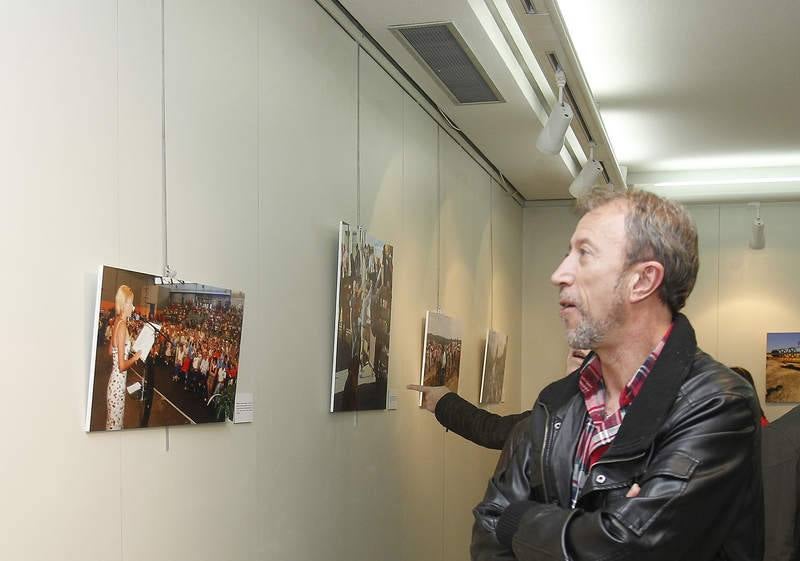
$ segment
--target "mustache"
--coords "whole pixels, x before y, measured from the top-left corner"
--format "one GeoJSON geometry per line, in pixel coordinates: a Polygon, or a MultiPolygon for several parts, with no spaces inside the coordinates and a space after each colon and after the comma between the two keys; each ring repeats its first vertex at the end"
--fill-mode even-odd
{"type": "Polygon", "coordinates": [[[582,302],[578,299],[567,295],[562,292],[559,295],[559,303],[563,305],[567,305],[574,306],[578,308],[582,308],[582,302]]]}

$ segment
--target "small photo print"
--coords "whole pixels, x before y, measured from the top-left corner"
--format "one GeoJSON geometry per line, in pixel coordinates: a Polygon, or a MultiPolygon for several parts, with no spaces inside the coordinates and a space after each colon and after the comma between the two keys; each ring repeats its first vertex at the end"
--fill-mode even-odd
{"type": "MultiPolygon", "coordinates": [[[[428,311],[426,315],[426,320],[421,378],[421,384],[427,386],[446,386],[454,392],[458,392],[463,333],[463,327],[459,320],[438,312],[428,311]]],[[[420,407],[422,403],[423,394],[420,394],[420,407]]]]}
{"type": "Polygon", "coordinates": [[[482,404],[496,404],[502,401],[504,379],[507,351],[507,347],[508,337],[502,333],[489,329],[487,333],[480,396],[479,402],[482,404]]]}
{"type": "Polygon", "coordinates": [[[770,403],[800,403],[800,333],[768,333],[766,349],[766,401],[770,403]]]}
{"type": "Polygon", "coordinates": [[[232,418],[239,367],[245,293],[204,284],[179,281],[165,277],[102,265],[99,271],[95,308],[86,425],[86,431],[110,431],[133,428],[212,423],[232,418]]]}

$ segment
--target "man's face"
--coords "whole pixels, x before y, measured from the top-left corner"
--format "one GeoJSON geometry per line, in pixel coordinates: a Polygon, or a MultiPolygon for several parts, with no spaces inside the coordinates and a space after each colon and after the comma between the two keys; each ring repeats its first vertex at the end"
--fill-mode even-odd
{"type": "Polygon", "coordinates": [[[626,238],[625,233],[625,207],[620,203],[610,203],[588,213],[580,220],[570,241],[569,251],[555,272],[551,275],[551,280],[559,289],[560,314],[566,328],[567,342],[573,348],[596,349],[616,327],[624,321],[625,313],[626,287],[622,284],[625,261],[626,238]]]}

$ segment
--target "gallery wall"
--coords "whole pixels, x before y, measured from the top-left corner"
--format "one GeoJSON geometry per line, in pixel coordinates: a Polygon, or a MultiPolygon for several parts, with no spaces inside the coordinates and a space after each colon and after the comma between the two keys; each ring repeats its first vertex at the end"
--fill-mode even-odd
{"type": "MultiPolygon", "coordinates": [[[[754,208],[738,204],[687,205],[699,229],[700,269],[696,285],[684,311],[694,326],[700,347],[725,364],[743,366],[753,374],[760,400],[768,419],[774,420],[789,410],[793,404],[766,404],[765,399],[765,368],[766,332],[800,332],[800,310],[795,304],[800,268],[798,260],[800,225],[796,219],[800,210],[800,203],[764,203],[761,207],[761,215],[766,225],[766,249],[755,251],[748,248],[754,214],[754,208]]],[[[577,219],[569,203],[541,203],[526,208],[524,215],[523,330],[523,374],[521,386],[522,407],[529,407],[546,384],[562,375],[566,346],[562,324],[559,319],[556,289],[549,282],[549,276],[562,259],[577,219]]]]}
{"type": "Polygon", "coordinates": [[[1,480],[5,483],[0,521],[0,558],[50,561],[306,559],[456,561],[467,556],[473,508],[498,457],[444,431],[404,387],[419,380],[424,312],[439,307],[465,324],[460,393],[474,403],[478,398],[483,339],[488,326],[510,334],[505,403],[491,408],[500,413],[519,411],[522,334],[522,210],[315,2],[168,0],[165,4],[166,148],[166,231],[162,225],[161,4],[156,0],[60,3],[14,0],[0,19],[0,62],[7,87],[0,88],[0,183],[3,195],[0,248],[5,266],[0,288],[7,295],[0,332],[4,345],[1,480]],[[181,277],[246,292],[239,389],[256,394],[255,423],[87,434],[83,432],[97,266],[104,263],[158,274],[167,262],[181,277]],[[395,275],[389,387],[398,397],[398,410],[329,415],[338,220],[361,224],[395,246],[395,275]]]}

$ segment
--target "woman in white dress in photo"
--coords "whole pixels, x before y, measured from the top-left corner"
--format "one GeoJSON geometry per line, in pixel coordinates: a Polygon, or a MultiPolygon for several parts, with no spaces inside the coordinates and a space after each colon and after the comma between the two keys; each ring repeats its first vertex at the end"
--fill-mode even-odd
{"type": "Polygon", "coordinates": [[[139,351],[129,358],[127,358],[130,347],[130,338],[127,325],[128,320],[133,311],[133,291],[126,285],[122,285],[118,288],[115,298],[115,305],[116,315],[113,326],[112,336],[109,342],[109,353],[112,358],[112,369],[107,388],[107,407],[106,430],[119,430],[123,428],[127,369],[135,363],[140,357],[139,351]]]}

